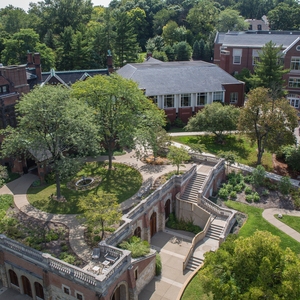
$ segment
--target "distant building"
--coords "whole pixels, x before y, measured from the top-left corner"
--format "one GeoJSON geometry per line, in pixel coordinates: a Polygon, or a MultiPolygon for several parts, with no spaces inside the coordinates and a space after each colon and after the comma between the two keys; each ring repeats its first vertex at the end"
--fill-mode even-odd
{"type": "Polygon", "coordinates": [[[244,102],[244,83],[236,79],[214,64],[198,61],[164,62],[151,58],[143,63],[129,63],[116,72],[123,77],[136,81],[141,89],[145,90],[145,95],[153,100],[159,108],[163,109],[171,122],[174,122],[176,118],[180,118],[183,122],[187,122],[189,118],[200,110],[207,104],[217,101],[226,104],[231,104],[237,106],[243,106],[244,102]]]}
{"type": "Polygon", "coordinates": [[[300,39],[300,32],[275,31],[247,31],[245,32],[239,32],[217,33],[215,38],[214,49],[214,63],[227,72],[232,75],[237,74],[244,68],[246,68],[253,72],[256,63],[259,58],[259,53],[262,48],[267,42],[271,41],[282,48],[284,69],[290,69],[290,72],[282,77],[286,82],[286,89],[288,92],[287,98],[292,106],[298,109],[300,108],[300,39]]]}
{"type": "Polygon", "coordinates": [[[261,20],[253,19],[246,19],[245,21],[249,23],[249,25],[248,30],[261,31],[266,31],[270,29],[269,26],[268,20],[266,16],[264,15],[261,20]]]}

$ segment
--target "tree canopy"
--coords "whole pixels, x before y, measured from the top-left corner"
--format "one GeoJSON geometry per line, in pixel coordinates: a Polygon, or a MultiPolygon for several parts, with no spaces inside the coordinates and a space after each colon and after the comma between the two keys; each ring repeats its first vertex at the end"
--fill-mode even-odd
{"type": "Polygon", "coordinates": [[[188,123],[185,128],[189,131],[203,131],[215,134],[218,140],[222,142],[225,131],[232,131],[237,129],[237,125],[240,111],[239,108],[229,105],[224,105],[218,102],[214,102],[214,103],[206,105],[203,110],[199,111],[195,116],[189,119],[188,123]]]}
{"type": "Polygon", "coordinates": [[[257,164],[261,164],[262,155],[266,149],[273,151],[277,150],[282,145],[294,144],[294,130],[298,125],[297,115],[296,111],[288,102],[285,98],[280,98],[275,100],[271,97],[269,89],[264,88],[257,88],[250,91],[248,95],[248,99],[244,107],[241,111],[239,119],[238,129],[243,132],[253,141],[257,142],[257,164]]]}
{"type": "Polygon", "coordinates": [[[97,124],[99,124],[98,136],[103,138],[104,147],[107,149],[109,160],[109,168],[112,168],[112,159],[113,151],[117,146],[133,148],[138,144],[138,134],[142,129],[145,138],[152,139],[150,132],[154,128],[163,126],[165,123],[165,116],[163,111],[159,110],[155,104],[145,96],[134,81],[126,79],[116,74],[108,76],[96,76],[85,81],[75,83],[72,87],[72,95],[86,103],[93,108],[97,124]]]}
{"type": "Polygon", "coordinates": [[[84,103],[70,96],[70,90],[62,86],[47,86],[42,87],[36,87],[29,93],[23,96],[21,101],[16,106],[16,113],[20,116],[18,120],[18,124],[16,128],[7,128],[2,132],[5,136],[2,146],[1,153],[4,158],[9,156],[16,157],[22,156],[31,157],[36,160],[48,164],[53,161],[53,166],[56,177],[57,197],[60,198],[60,180],[77,171],[77,161],[73,158],[90,154],[97,149],[98,142],[97,137],[98,130],[95,124],[92,110],[84,103]]]}
{"type": "Polygon", "coordinates": [[[253,236],[246,238],[241,237],[229,236],[216,252],[207,252],[204,265],[199,273],[199,280],[203,286],[204,291],[207,293],[211,292],[213,295],[213,299],[235,299],[239,300],[246,299],[299,299],[300,295],[299,275],[300,261],[299,257],[288,248],[284,250],[280,248],[280,238],[268,232],[261,231],[257,231],[253,236]]]}

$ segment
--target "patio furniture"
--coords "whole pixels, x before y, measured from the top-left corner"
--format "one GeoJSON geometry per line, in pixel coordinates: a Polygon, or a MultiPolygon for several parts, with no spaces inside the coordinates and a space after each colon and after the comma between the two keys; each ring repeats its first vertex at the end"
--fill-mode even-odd
{"type": "Polygon", "coordinates": [[[103,256],[107,259],[106,260],[112,263],[115,263],[117,261],[118,257],[115,257],[111,255],[108,253],[107,253],[103,256]]]}

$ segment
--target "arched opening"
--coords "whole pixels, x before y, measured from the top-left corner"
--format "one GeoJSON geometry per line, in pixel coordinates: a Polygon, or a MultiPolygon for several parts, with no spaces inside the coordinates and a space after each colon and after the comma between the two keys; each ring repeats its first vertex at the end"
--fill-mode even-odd
{"type": "Polygon", "coordinates": [[[169,217],[170,213],[170,199],[168,199],[165,204],[165,219],[166,221],[169,217]]]}
{"type": "Polygon", "coordinates": [[[16,274],[13,270],[9,270],[9,275],[11,284],[12,284],[19,287],[19,285],[18,278],[16,274]]]}
{"type": "Polygon", "coordinates": [[[123,284],[121,284],[115,291],[112,297],[112,300],[127,300],[127,290],[125,285],[123,284]]]}
{"type": "Polygon", "coordinates": [[[32,291],[30,282],[26,276],[23,276],[21,277],[22,281],[24,295],[25,294],[29,296],[32,297],[32,291]]]}
{"type": "Polygon", "coordinates": [[[150,235],[151,237],[155,234],[157,229],[156,224],[156,218],[157,220],[156,212],[153,212],[150,218],[150,235]]]}
{"type": "Polygon", "coordinates": [[[139,227],[137,227],[134,232],[134,236],[141,238],[141,228],[139,227]]]}
{"type": "Polygon", "coordinates": [[[40,298],[40,299],[44,299],[44,294],[43,287],[40,283],[36,282],[34,283],[36,296],[40,298]]]}

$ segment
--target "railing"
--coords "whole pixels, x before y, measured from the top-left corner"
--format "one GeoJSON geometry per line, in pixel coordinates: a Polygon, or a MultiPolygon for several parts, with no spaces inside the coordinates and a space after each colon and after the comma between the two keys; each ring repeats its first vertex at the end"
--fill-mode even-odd
{"type": "Polygon", "coordinates": [[[229,209],[224,208],[219,206],[205,197],[203,195],[201,198],[201,203],[202,205],[213,213],[218,214],[216,215],[228,217],[231,216],[233,211],[229,209]]]}
{"type": "Polygon", "coordinates": [[[189,260],[193,253],[196,245],[197,245],[197,243],[201,241],[205,236],[210,226],[211,220],[211,216],[210,216],[203,230],[193,237],[192,244],[183,262],[183,271],[184,271],[189,261],[189,260]]]}
{"type": "Polygon", "coordinates": [[[191,156],[193,160],[206,161],[216,163],[219,161],[219,158],[218,158],[214,156],[202,154],[200,154],[193,152],[189,152],[190,157],[191,156]]]}
{"type": "Polygon", "coordinates": [[[227,218],[225,226],[224,225],[223,231],[220,236],[219,240],[219,244],[221,244],[225,239],[232,227],[235,221],[235,212],[237,211],[232,210],[232,215],[227,218]]]}
{"type": "Polygon", "coordinates": [[[35,260],[42,262],[43,260],[42,252],[36,250],[32,248],[22,244],[18,242],[6,237],[6,236],[1,234],[0,237],[0,244],[10,249],[19,253],[21,253],[35,260]]]}

